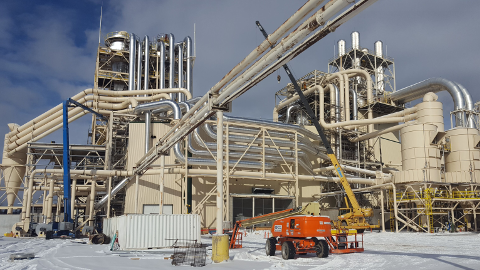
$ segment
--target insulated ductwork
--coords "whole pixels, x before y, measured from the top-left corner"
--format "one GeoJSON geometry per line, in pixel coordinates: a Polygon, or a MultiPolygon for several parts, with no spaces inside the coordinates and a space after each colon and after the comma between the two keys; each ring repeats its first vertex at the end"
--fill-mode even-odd
{"type": "MultiPolygon", "coordinates": [[[[168,33],[169,47],[169,61],[170,65],[169,70],[169,88],[174,88],[174,84],[175,64],[175,40],[174,35],[170,33],[169,35],[168,33]]],[[[171,92],[170,96],[172,100],[176,100],[177,98],[177,94],[171,92]]]]}
{"type": "Polygon", "coordinates": [[[131,90],[135,90],[135,67],[136,47],[136,39],[135,34],[131,33],[130,36],[129,55],[129,86],[128,90],[133,91],[131,90]]]}
{"type": "MultiPolygon", "coordinates": [[[[454,102],[454,110],[461,110],[465,108],[465,101],[463,93],[455,83],[450,81],[443,78],[431,78],[404,88],[390,94],[390,98],[394,101],[401,103],[406,103],[423,97],[426,93],[430,92],[434,92],[447,91],[451,96],[454,102]]],[[[465,119],[463,112],[458,112],[454,114],[456,119],[455,126],[463,126],[465,119]]]]}
{"type": "MultiPolygon", "coordinates": [[[[179,43],[175,45],[177,53],[178,59],[178,63],[177,70],[178,80],[177,87],[179,88],[183,88],[183,43],[179,43]]],[[[183,94],[179,94],[178,99],[179,102],[186,100],[184,95],[183,94]]]]}
{"type": "Polygon", "coordinates": [[[193,49],[192,42],[191,38],[188,36],[184,38],[184,43],[186,47],[186,84],[185,88],[193,95],[193,49]]]}
{"type": "Polygon", "coordinates": [[[300,105],[296,104],[289,106],[286,112],[286,116],[285,123],[289,124],[291,116],[293,110],[299,110],[301,108],[300,105]]]}
{"type": "Polygon", "coordinates": [[[466,121],[467,127],[471,128],[475,128],[475,114],[473,113],[474,109],[474,104],[472,99],[469,93],[466,88],[465,88],[460,84],[455,82],[455,83],[458,87],[462,93],[464,97],[466,114],[466,121]]]}
{"type": "MultiPolygon", "coordinates": [[[[148,36],[145,36],[144,41],[145,52],[144,53],[144,90],[150,89],[149,88],[149,57],[150,53],[149,38],[148,36]]],[[[145,115],[145,153],[147,153],[150,148],[151,132],[151,112],[146,110],[145,115]]],[[[143,96],[148,97],[148,93],[143,96]]]]}

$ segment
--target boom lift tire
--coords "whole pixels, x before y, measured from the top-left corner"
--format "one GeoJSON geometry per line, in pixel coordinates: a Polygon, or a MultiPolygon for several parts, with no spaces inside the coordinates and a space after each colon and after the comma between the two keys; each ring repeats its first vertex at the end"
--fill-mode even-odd
{"type": "Polygon", "coordinates": [[[317,251],[316,252],[317,257],[321,258],[325,258],[328,257],[329,253],[329,249],[328,244],[324,239],[320,240],[316,243],[316,247],[315,245],[317,251]]]}
{"type": "Polygon", "coordinates": [[[287,241],[282,244],[282,258],[286,260],[291,259],[295,258],[296,250],[294,245],[292,241],[287,241]]]}
{"type": "Polygon", "coordinates": [[[275,238],[274,237],[270,237],[272,238],[267,239],[266,244],[266,255],[269,256],[275,256],[276,248],[276,244],[277,242],[275,238]]]}
{"type": "Polygon", "coordinates": [[[364,233],[365,229],[357,229],[357,233],[364,233]]]}

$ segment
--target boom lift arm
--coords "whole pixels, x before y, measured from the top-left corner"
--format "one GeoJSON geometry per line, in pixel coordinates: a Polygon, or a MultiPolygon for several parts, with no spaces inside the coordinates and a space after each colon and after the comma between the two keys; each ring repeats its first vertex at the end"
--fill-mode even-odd
{"type": "Polygon", "coordinates": [[[236,246],[236,241],[239,229],[243,226],[244,227],[252,226],[258,224],[269,222],[288,217],[298,215],[311,215],[318,216],[320,213],[320,208],[318,203],[312,202],[313,203],[308,203],[305,207],[301,207],[288,209],[251,218],[237,221],[235,224],[230,242],[230,249],[238,248],[242,247],[237,245],[236,246]]]}
{"type": "MultiPolygon", "coordinates": [[[[340,180],[340,182],[353,208],[353,214],[342,215],[341,218],[347,222],[348,226],[341,226],[345,228],[356,228],[361,229],[379,227],[378,225],[370,225],[365,222],[365,216],[371,215],[372,211],[371,209],[362,209],[357,201],[343,170],[338,161],[331,147],[330,143],[327,139],[321,126],[315,114],[311,108],[305,96],[297,83],[288,66],[285,63],[283,66],[295,89],[300,98],[302,104],[313,123],[321,139],[323,144],[327,151],[327,155],[330,159],[340,180]]],[[[268,37],[267,33],[258,21],[255,22],[266,39],[268,37]]],[[[271,48],[274,48],[273,44],[271,44],[271,48]]]]}

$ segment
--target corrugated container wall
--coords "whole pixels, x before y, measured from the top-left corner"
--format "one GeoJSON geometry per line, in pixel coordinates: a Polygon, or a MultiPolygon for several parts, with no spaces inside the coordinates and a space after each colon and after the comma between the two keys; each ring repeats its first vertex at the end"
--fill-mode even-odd
{"type": "Polygon", "coordinates": [[[156,215],[152,214],[144,215],[134,215],[126,215],[105,219],[103,225],[105,234],[111,238],[118,232],[118,241],[122,250],[129,250],[155,248],[162,248],[171,247],[177,239],[182,241],[191,240],[201,241],[201,237],[200,216],[191,214],[177,215],[156,215]]]}

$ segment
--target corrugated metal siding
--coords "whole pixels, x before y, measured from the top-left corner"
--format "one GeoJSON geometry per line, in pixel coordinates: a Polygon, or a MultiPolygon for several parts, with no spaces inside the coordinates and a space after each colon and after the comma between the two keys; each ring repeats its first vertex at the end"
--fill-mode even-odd
{"type": "Polygon", "coordinates": [[[116,217],[108,219],[104,219],[104,233],[111,238],[118,230],[118,237],[120,246],[122,250],[157,248],[163,248],[172,246],[176,239],[181,240],[194,240],[201,241],[201,235],[200,216],[191,214],[175,215],[137,215],[133,214],[116,217]]]}
{"type": "MultiPolygon", "coordinates": [[[[145,136],[144,123],[131,123],[129,126],[129,139],[127,169],[131,170],[137,161],[144,156],[144,148],[145,136]]],[[[145,175],[139,178],[139,195],[138,210],[141,214],[143,210],[143,204],[159,204],[159,195],[160,175],[145,175]]],[[[164,204],[173,204],[173,214],[181,214],[181,208],[180,204],[181,196],[181,174],[165,174],[164,189],[164,204]]],[[[125,213],[135,213],[135,178],[126,187],[125,209],[125,213]]],[[[170,129],[170,125],[159,123],[152,123],[152,135],[160,138],[170,129]]],[[[171,165],[175,164],[175,157],[172,150],[170,155],[165,157],[165,165],[171,165]]],[[[160,165],[160,158],[151,165],[160,165]]]]}

